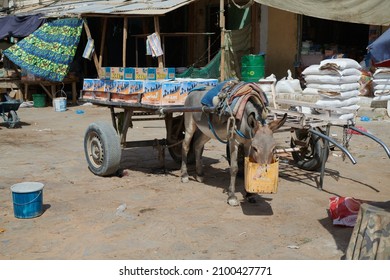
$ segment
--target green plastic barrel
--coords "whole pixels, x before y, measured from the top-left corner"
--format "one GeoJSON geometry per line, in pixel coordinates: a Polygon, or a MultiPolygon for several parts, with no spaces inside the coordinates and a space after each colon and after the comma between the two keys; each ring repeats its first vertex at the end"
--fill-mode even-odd
{"type": "Polygon", "coordinates": [[[41,107],[45,107],[46,105],[46,94],[35,94],[31,95],[33,96],[33,106],[38,108],[41,107]]]}
{"type": "Polygon", "coordinates": [[[264,78],[265,74],[265,58],[263,54],[259,55],[249,54],[251,55],[248,55],[242,56],[241,61],[241,78],[243,81],[250,82],[257,82],[259,79],[264,78]]]}

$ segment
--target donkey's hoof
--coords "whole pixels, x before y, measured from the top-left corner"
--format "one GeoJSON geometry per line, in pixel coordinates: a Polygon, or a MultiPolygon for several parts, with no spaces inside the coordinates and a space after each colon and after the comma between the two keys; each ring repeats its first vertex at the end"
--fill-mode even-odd
{"type": "Polygon", "coordinates": [[[181,182],[184,183],[188,183],[189,181],[189,177],[187,176],[183,177],[181,177],[181,182]]]}
{"type": "Polygon", "coordinates": [[[249,203],[256,203],[256,196],[254,195],[248,195],[247,194],[246,199],[249,203]]]}
{"type": "Polygon", "coordinates": [[[197,182],[203,183],[204,179],[204,177],[202,176],[197,175],[196,178],[197,182]]]}
{"type": "Polygon", "coordinates": [[[238,206],[239,204],[238,200],[236,196],[231,196],[227,199],[229,200],[227,201],[230,206],[238,206]]]}

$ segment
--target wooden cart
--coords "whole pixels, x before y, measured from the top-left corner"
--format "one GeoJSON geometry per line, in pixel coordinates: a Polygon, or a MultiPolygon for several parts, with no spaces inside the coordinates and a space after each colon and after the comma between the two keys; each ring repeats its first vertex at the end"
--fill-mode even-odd
{"type": "MultiPolygon", "coordinates": [[[[181,143],[184,137],[184,121],[183,112],[201,112],[212,113],[214,108],[204,107],[187,107],[183,105],[169,106],[161,106],[141,104],[142,94],[138,94],[137,102],[113,101],[110,93],[82,92],[82,100],[100,106],[108,107],[111,113],[112,124],[98,122],[90,124],[85,134],[84,143],[85,153],[89,168],[94,174],[101,176],[113,175],[118,171],[121,158],[122,149],[137,147],[156,146],[162,154],[167,148],[174,161],[181,163],[181,143]],[[133,127],[133,121],[142,120],[153,120],[156,119],[165,120],[166,137],[161,139],[141,141],[126,141],[128,129],[133,127]]],[[[356,165],[356,160],[348,150],[348,142],[341,144],[329,136],[331,126],[343,127],[344,131],[349,129],[360,133],[375,141],[383,147],[389,158],[390,150],[381,140],[367,132],[358,129],[352,119],[344,120],[333,117],[334,108],[319,106],[306,102],[300,102],[288,100],[275,100],[273,108],[268,116],[269,119],[278,118],[287,113],[288,118],[283,127],[291,131],[291,138],[290,147],[277,149],[277,153],[291,152],[295,163],[301,169],[312,171],[320,171],[320,179],[318,187],[322,190],[325,166],[329,153],[329,146],[333,145],[337,147],[356,165]],[[308,107],[312,110],[322,112],[322,114],[309,114],[301,112],[303,107],[308,107]],[[276,109],[284,106],[288,109],[276,109]]],[[[190,148],[189,160],[194,162],[194,153],[190,148]]],[[[243,159],[242,155],[238,157],[243,159]]]]}

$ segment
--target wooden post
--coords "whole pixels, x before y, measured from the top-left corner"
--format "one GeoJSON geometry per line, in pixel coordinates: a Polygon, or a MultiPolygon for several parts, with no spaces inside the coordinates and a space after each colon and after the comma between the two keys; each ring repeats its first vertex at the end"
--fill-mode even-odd
{"type": "Polygon", "coordinates": [[[99,68],[103,67],[102,66],[103,54],[104,53],[105,39],[107,27],[107,17],[105,17],[103,21],[103,26],[101,40],[100,48],[99,63],[99,68]]]}
{"type": "Polygon", "coordinates": [[[124,17],[124,21],[123,36],[123,57],[122,55],[123,63],[123,67],[126,67],[126,55],[127,39],[128,23],[128,18],[126,17],[124,17]]]}
{"type": "Polygon", "coordinates": [[[209,34],[208,36],[208,64],[211,60],[211,48],[210,50],[211,46],[211,39],[209,34]]]}
{"type": "Polygon", "coordinates": [[[346,254],[346,260],[390,260],[390,201],[382,203],[378,202],[369,204],[365,203],[361,204],[357,219],[349,244],[346,254]]]}
{"type": "Polygon", "coordinates": [[[220,77],[221,81],[224,81],[225,79],[225,25],[224,6],[224,0],[220,0],[220,19],[221,39],[221,52],[220,71],[220,77]]]}
{"type": "MultiPolygon", "coordinates": [[[[155,32],[160,40],[161,43],[160,33],[159,20],[158,16],[154,16],[154,24],[155,32]]],[[[164,57],[160,56],[158,58],[158,66],[159,68],[163,68],[164,67],[163,58],[164,57]]]]}
{"type": "MultiPolygon", "coordinates": [[[[99,78],[103,77],[102,76],[102,72],[100,67],[99,66],[99,62],[95,50],[93,53],[93,58],[94,62],[99,78]]],[[[91,33],[86,20],[84,20],[84,26],[88,40],[90,38],[92,39],[91,33]]]]}

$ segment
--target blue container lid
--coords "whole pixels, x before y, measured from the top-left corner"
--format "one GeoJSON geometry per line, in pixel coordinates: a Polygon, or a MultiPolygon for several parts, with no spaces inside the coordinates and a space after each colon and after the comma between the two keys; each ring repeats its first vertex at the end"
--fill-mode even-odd
{"type": "Polygon", "coordinates": [[[18,183],[11,186],[11,191],[15,193],[29,193],[33,192],[40,191],[43,189],[44,185],[43,183],[37,182],[21,182],[23,183],[18,183]]]}

